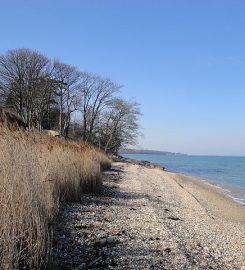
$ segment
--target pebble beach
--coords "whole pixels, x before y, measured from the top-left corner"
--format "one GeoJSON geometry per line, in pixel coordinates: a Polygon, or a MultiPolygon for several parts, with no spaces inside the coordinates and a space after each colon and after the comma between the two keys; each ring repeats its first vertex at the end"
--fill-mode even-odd
{"type": "Polygon", "coordinates": [[[220,269],[224,270],[237,269],[241,270],[245,269],[245,207],[235,202],[219,189],[205,183],[180,174],[165,171],[161,168],[156,166],[146,166],[132,162],[114,162],[111,170],[103,173],[104,185],[102,195],[83,195],[79,203],[66,205],[62,208],[56,224],[54,239],[55,244],[52,251],[53,257],[52,269],[168,269],[220,269]]]}

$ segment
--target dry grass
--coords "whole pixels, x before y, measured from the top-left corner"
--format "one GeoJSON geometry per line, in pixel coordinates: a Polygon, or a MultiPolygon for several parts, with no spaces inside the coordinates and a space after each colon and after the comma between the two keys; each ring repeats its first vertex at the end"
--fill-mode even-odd
{"type": "Polygon", "coordinates": [[[109,166],[110,162],[104,154],[93,147],[87,144],[63,141],[59,139],[46,136],[18,131],[12,132],[4,128],[0,128],[0,242],[0,269],[18,269],[24,267],[27,269],[39,269],[46,264],[49,256],[50,246],[52,242],[50,238],[52,221],[59,208],[59,204],[63,201],[73,200],[77,200],[82,192],[96,192],[100,190],[101,186],[101,169],[109,166]]]}

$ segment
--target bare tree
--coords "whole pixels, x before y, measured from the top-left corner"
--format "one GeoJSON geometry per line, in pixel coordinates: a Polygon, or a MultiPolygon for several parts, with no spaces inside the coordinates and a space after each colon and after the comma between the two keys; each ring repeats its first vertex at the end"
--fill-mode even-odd
{"type": "Polygon", "coordinates": [[[48,78],[50,74],[50,60],[38,52],[26,49],[9,50],[5,55],[0,55],[0,98],[2,103],[12,106],[22,117],[30,128],[34,126],[37,118],[36,109],[36,100],[40,105],[40,97],[43,103],[44,92],[48,91],[50,84],[44,83],[46,78],[48,78]]]}
{"type": "Polygon", "coordinates": [[[135,144],[140,133],[140,128],[138,122],[138,117],[141,115],[138,103],[133,101],[126,101],[121,98],[115,98],[108,104],[109,108],[105,113],[101,115],[101,124],[99,128],[100,138],[99,144],[103,147],[106,152],[110,152],[117,153],[120,147],[135,144]]]}
{"type": "Polygon", "coordinates": [[[57,85],[56,95],[58,96],[59,112],[59,128],[60,134],[65,136],[67,139],[71,119],[71,115],[77,108],[79,101],[78,91],[80,88],[80,78],[81,74],[75,67],[62,63],[58,61],[55,61],[54,66],[54,79],[57,85]]]}
{"type": "Polygon", "coordinates": [[[109,79],[102,78],[98,76],[88,73],[83,72],[81,78],[81,89],[80,87],[81,95],[81,110],[83,117],[83,140],[92,142],[94,133],[95,124],[99,116],[102,111],[109,103],[115,93],[118,92],[121,87],[113,82],[109,79]]]}
{"type": "Polygon", "coordinates": [[[52,61],[38,52],[28,49],[9,50],[6,54],[0,56],[0,104],[6,107],[10,107],[20,114],[29,128],[37,127],[40,131],[44,128],[58,128],[62,136],[68,137],[71,120],[73,112],[79,109],[82,117],[82,121],[73,126],[73,132],[78,139],[79,133],[79,128],[83,140],[97,144],[108,152],[117,152],[120,147],[129,144],[134,144],[139,134],[138,118],[140,114],[139,105],[135,102],[114,97],[121,87],[109,79],[85,72],[81,72],[74,67],[63,63],[59,61],[52,61]]]}

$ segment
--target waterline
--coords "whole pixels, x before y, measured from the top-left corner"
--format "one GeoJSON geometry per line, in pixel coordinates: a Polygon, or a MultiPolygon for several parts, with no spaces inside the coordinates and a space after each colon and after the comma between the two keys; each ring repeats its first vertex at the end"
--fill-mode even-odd
{"type": "Polygon", "coordinates": [[[204,156],[164,155],[147,154],[124,154],[123,156],[139,160],[144,160],[160,164],[162,166],[166,167],[167,170],[185,174],[208,182],[223,189],[224,191],[236,201],[245,204],[245,157],[236,157],[204,156]]]}

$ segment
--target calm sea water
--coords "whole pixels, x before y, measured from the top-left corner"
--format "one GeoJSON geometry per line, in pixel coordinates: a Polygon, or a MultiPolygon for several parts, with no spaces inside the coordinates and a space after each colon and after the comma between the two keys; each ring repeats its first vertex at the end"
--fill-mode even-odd
{"type": "Polygon", "coordinates": [[[205,156],[201,156],[161,155],[139,154],[124,154],[123,156],[139,160],[145,160],[160,164],[170,171],[179,172],[205,180],[211,183],[224,189],[228,194],[241,203],[245,204],[245,157],[235,157],[205,156]]]}

